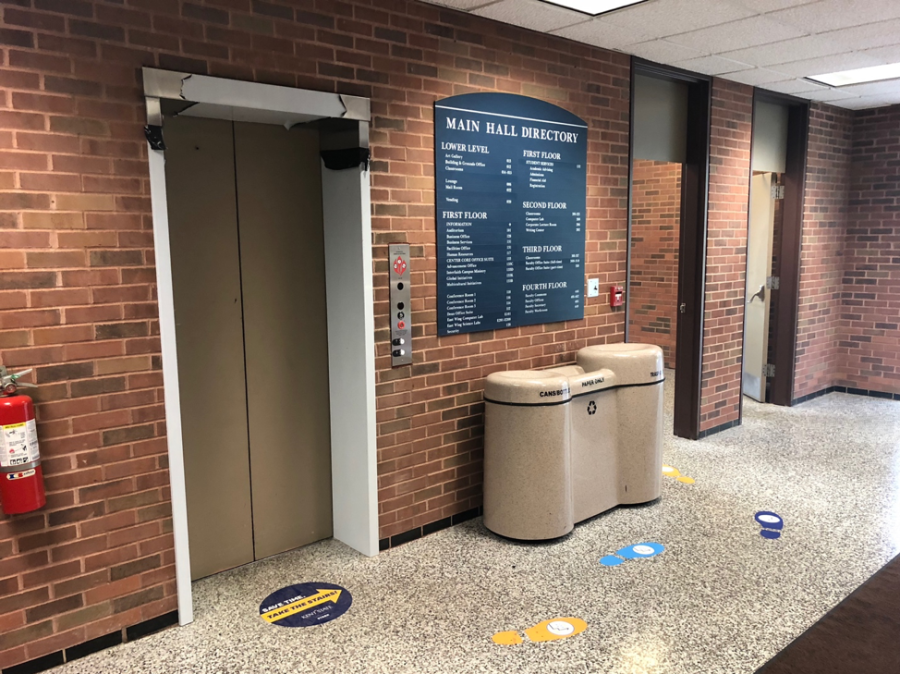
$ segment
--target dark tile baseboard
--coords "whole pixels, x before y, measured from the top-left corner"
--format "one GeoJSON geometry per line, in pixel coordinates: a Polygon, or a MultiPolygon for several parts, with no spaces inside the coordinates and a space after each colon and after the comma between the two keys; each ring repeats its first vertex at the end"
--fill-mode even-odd
{"type": "MultiPolygon", "coordinates": [[[[871,397],[881,399],[900,401],[900,393],[893,393],[869,390],[843,386],[833,386],[796,398],[792,400],[791,406],[795,406],[834,392],[843,393],[854,395],[871,397]]],[[[707,430],[700,432],[698,439],[702,439],[729,429],[741,424],[741,420],[738,419],[707,430]]]]}
{"type": "Polygon", "coordinates": [[[425,536],[475,518],[482,514],[482,507],[477,507],[466,511],[423,526],[393,536],[379,540],[379,551],[383,551],[407,543],[425,536]]]}
{"type": "Polygon", "coordinates": [[[127,641],[132,641],[176,624],[178,620],[178,611],[172,611],[158,617],[149,619],[137,624],[62,650],[16,665],[2,669],[2,674],[36,674],[65,663],[69,662],[123,643],[127,641]]]}
{"type": "Polygon", "coordinates": [[[804,403],[816,398],[835,392],[895,401],[900,401],[900,393],[893,393],[869,390],[843,386],[832,386],[816,392],[796,398],[792,402],[792,406],[804,403]]]}
{"type": "Polygon", "coordinates": [[[741,424],[741,419],[737,419],[700,432],[698,436],[698,440],[725,431],[741,424]]]}

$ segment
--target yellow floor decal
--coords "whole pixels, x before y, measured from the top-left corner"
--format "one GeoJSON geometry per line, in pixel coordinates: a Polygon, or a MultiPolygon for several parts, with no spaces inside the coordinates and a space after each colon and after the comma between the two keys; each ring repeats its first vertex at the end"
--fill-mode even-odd
{"type": "MultiPolygon", "coordinates": [[[[587,623],[579,618],[565,617],[546,620],[524,631],[530,642],[545,642],[563,639],[579,634],[587,628],[587,623]]],[[[496,643],[502,645],[517,645],[524,641],[516,631],[505,631],[494,634],[492,640],[496,643]]]]}
{"type": "Polygon", "coordinates": [[[496,644],[503,645],[516,645],[522,643],[523,641],[522,637],[515,631],[505,631],[503,632],[499,632],[493,635],[492,639],[496,644]]]}
{"type": "Polygon", "coordinates": [[[683,483],[690,484],[694,484],[695,480],[688,476],[682,475],[679,470],[671,466],[663,465],[662,467],[662,471],[664,475],[674,478],[683,483]]]}

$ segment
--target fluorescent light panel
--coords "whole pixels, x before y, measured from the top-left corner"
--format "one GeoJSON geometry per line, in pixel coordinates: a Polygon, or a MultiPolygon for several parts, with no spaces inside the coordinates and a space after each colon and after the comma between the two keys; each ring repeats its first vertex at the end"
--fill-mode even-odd
{"type": "Polygon", "coordinates": [[[840,87],[864,83],[900,78],[900,62],[891,64],[881,65],[849,70],[820,75],[810,76],[805,79],[833,87],[840,87]]]}
{"type": "Polygon", "coordinates": [[[632,5],[639,4],[647,0],[544,0],[545,2],[571,9],[590,15],[595,16],[609,12],[632,5]]]}

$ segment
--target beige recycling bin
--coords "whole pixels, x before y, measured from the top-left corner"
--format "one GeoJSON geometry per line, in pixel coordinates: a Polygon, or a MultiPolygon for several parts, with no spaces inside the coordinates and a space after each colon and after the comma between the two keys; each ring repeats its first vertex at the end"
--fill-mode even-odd
{"type": "Polygon", "coordinates": [[[618,505],[648,502],[658,498],[661,490],[664,357],[658,346],[638,344],[618,344],[587,347],[578,352],[576,365],[537,371],[512,371],[493,373],[485,381],[484,525],[499,535],[522,540],[540,540],[558,537],[570,532],[575,524],[618,505]]]}

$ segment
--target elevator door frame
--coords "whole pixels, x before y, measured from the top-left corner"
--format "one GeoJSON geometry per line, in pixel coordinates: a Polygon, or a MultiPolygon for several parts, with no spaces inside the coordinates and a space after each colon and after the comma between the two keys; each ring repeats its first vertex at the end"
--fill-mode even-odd
{"type": "MultiPolygon", "coordinates": [[[[333,537],[369,557],[378,554],[377,467],[375,411],[374,306],[371,242],[370,180],[367,166],[333,171],[322,166],[322,173],[331,429],[333,537]]],[[[322,120],[322,150],[368,147],[370,106],[367,98],[319,92],[149,68],[143,69],[148,125],[148,153],[169,462],[179,624],[184,625],[193,621],[193,612],[181,416],[165,170],[165,148],[154,149],[152,127],[164,127],[162,102],[176,102],[186,115],[240,121],[289,125],[322,120]]]]}

